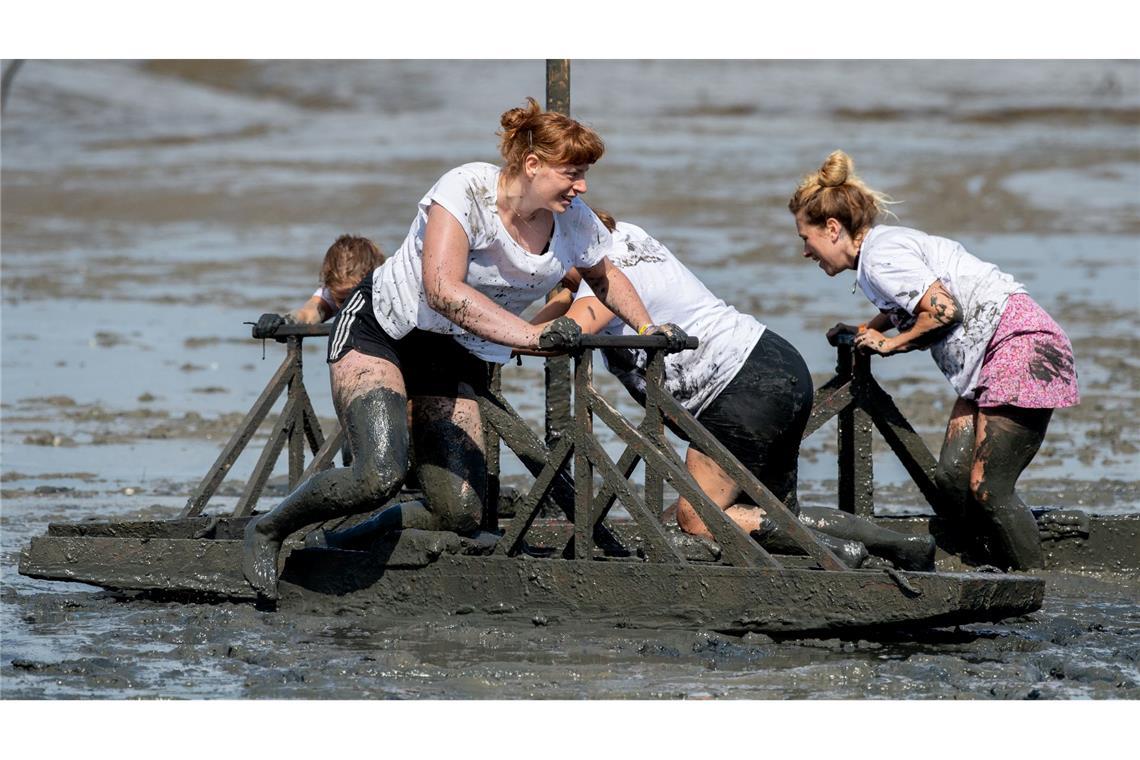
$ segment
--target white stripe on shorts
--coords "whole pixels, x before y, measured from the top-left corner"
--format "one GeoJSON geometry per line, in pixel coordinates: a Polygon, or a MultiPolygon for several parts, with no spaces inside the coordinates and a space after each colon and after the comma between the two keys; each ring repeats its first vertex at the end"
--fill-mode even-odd
{"type": "Polygon", "coordinates": [[[348,336],[353,321],[356,315],[365,304],[365,300],[360,292],[355,292],[344,306],[337,324],[336,332],[328,353],[328,359],[332,359],[340,353],[348,336]]]}

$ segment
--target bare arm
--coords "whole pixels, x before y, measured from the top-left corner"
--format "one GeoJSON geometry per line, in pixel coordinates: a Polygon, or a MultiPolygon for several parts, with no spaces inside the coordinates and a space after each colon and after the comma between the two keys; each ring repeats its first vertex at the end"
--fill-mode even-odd
{"type": "Polygon", "coordinates": [[[574,301],[566,315],[578,323],[584,334],[597,334],[613,320],[615,314],[596,297],[588,296],[574,301]]]}
{"type": "Polygon", "coordinates": [[[612,312],[637,331],[653,322],[639,296],[624,273],[610,262],[607,256],[593,267],[580,269],[581,275],[597,296],[598,300],[612,312]]]}
{"type": "Polygon", "coordinates": [[[532,325],[542,325],[560,316],[565,315],[570,308],[573,301],[573,292],[562,285],[558,285],[549,299],[536,314],[530,320],[532,325]]]}
{"type": "Polygon", "coordinates": [[[961,306],[937,279],[921,298],[915,308],[915,320],[911,327],[891,338],[884,336],[880,330],[869,327],[857,335],[854,345],[882,355],[890,355],[928,348],[943,338],[962,321],[961,306]]]}
{"type": "Polygon", "coordinates": [[[314,295],[290,315],[297,324],[315,324],[324,322],[332,314],[328,313],[328,305],[318,296],[314,295]]]}
{"type": "Polygon", "coordinates": [[[845,323],[839,323],[827,331],[826,337],[831,345],[837,345],[836,338],[840,335],[846,334],[855,335],[863,330],[868,329],[876,330],[882,332],[893,327],[888,314],[879,313],[866,322],[860,325],[853,325],[845,323]]]}
{"type": "MultiPolygon", "coordinates": [[[[614,315],[596,297],[591,296],[575,300],[573,296],[581,279],[573,268],[554,295],[532,319],[532,323],[542,328],[552,320],[564,315],[576,322],[584,334],[597,334],[613,319],[614,315]]],[[[523,355],[546,356],[555,355],[556,352],[524,350],[515,352],[523,355]]]]}
{"type": "Polygon", "coordinates": [[[484,339],[515,348],[536,348],[541,330],[499,306],[465,282],[470,243],[461,225],[445,208],[433,203],[429,210],[423,245],[423,281],[425,294],[430,307],[461,327],[484,339]]]}

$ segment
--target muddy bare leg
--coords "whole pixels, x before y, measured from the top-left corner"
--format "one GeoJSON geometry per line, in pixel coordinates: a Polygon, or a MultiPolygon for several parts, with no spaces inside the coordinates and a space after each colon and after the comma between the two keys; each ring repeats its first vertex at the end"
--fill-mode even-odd
{"type": "Polygon", "coordinates": [[[486,495],[487,475],[481,416],[472,390],[461,384],[460,398],[451,398],[430,396],[416,397],[412,402],[413,427],[412,432],[415,447],[416,475],[424,494],[427,509],[415,502],[398,506],[399,514],[391,517],[407,527],[452,531],[462,534],[471,534],[478,530],[486,495]]]}
{"type": "MultiPolygon", "coordinates": [[[[728,514],[741,528],[750,534],[760,529],[764,512],[756,508],[748,509],[746,505],[734,506],[741,491],[738,485],[711,458],[691,446],[686,455],[686,468],[708,498],[728,514]]],[[[678,525],[684,532],[713,541],[713,535],[707,528],[690,502],[682,497],[677,500],[676,515],[678,525]]]]}
{"type": "Polygon", "coordinates": [[[971,401],[959,398],[953,408],[947,426],[935,475],[935,480],[943,495],[942,503],[935,505],[937,514],[948,521],[957,522],[966,514],[970,497],[969,474],[973,465],[976,436],[976,420],[977,406],[971,401]]]}
{"type": "Polygon", "coordinates": [[[939,496],[933,505],[936,515],[931,522],[931,532],[940,546],[953,554],[967,554],[979,551],[980,537],[976,529],[977,508],[973,501],[969,486],[976,442],[976,425],[977,407],[974,402],[959,397],[953,407],[947,426],[935,474],[935,481],[939,488],[939,496]]]}
{"type": "MultiPolygon", "coordinates": [[[[814,537],[835,554],[847,567],[858,568],[868,558],[868,548],[859,541],[837,537],[816,529],[809,527],[814,537]]],[[[757,540],[764,549],[772,553],[803,556],[807,553],[783,530],[769,521],[765,523],[764,529],[758,535],[757,540]]]]}
{"type": "Polygon", "coordinates": [[[901,569],[926,571],[933,570],[936,547],[933,537],[926,535],[908,535],[877,526],[870,520],[832,508],[804,507],[801,512],[800,519],[802,523],[820,532],[836,538],[860,542],[871,554],[888,560],[901,569]]]}
{"type": "Polygon", "coordinates": [[[970,491],[982,514],[989,520],[994,541],[992,562],[1015,569],[1043,568],[1044,557],[1036,521],[1029,509],[1016,494],[1015,485],[1022,472],[1037,453],[1046,432],[1053,409],[1025,409],[1006,406],[979,410],[974,464],[970,479],[970,491]]]}
{"type": "Polygon", "coordinates": [[[419,526],[424,521],[414,517],[417,510],[425,514],[429,513],[423,500],[417,499],[392,506],[402,506],[401,510],[386,509],[382,512],[352,526],[324,532],[318,544],[331,548],[346,549],[366,549],[383,536],[393,531],[419,526]]]}
{"type": "Polygon", "coordinates": [[[333,382],[334,401],[354,454],[352,468],[335,468],[317,473],[302,483],[269,513],[254,518],[246,526],[242,569],[247,579],[260,594],[269,598],[276,598],[278,554],[285,537],[306,525],[367,511],[386,501],[399,489],[408,467],[408,434],[403,381],[398,369],[388,362],[351,351],[330,368],[333,382]]]}

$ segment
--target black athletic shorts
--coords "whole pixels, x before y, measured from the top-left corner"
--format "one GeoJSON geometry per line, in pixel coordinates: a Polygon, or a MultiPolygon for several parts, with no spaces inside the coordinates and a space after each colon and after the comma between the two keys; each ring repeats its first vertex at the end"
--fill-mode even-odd
{"type": "Polygon", "coordinates": [[[810,373],[802,357],[791,344],[770,329],[766,329],[746,361],[729,385],[703,410],[698,419],[735,457],[782,501],[796,491],[800,443],[810,415],[813,401],[813,385],[810,373]]]}
{"type": "Polygon", "coordinates": [[[479,358],[460,345],[452,336],[415,329],[401,339],[395,339],[388,335],[375,318],[372,306],[372,278],[368,275],[349,296],[335,318],[329,338],[327,361],[333,365],[350,350],[390,361],[402,371],[408,397],[423,396],[458,397],[460,383],[466,383],[480,396],[487,391],[492,363],[479,358]]]}

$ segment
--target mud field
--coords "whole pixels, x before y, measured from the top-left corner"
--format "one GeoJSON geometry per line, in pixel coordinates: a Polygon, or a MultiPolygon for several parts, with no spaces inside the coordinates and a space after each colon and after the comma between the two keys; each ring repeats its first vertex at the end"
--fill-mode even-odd
{"type": "MultiPolygon", "coordinates": [[[[568,620],[518,627],[469,616],[411,623],[329,606],[286,615],[233,604],[168,604],[17,575],[18,552],[51,521],[173,518],[280,362],[280,346],[251,341],[246,320],[299,305],[313,292],[322,253],[342,231],[369,235],[389,254],[398,247],[421,194],[447,169],[470,160],[494,160],[498,113],[544,91],[542,62],[464,62],[480,88],[467,89],[444,62],[30,62],[17,75],[2,124],[2,464],[0,468],[0,683],[3,698],[819,698],[1134,699],[1140,696],[1140,585],[1134,576],[1050,574],[1044,609],[1023,619],[862,640],[786,640],[699,632],[608,629],[568,620]]],[[[1139,513],[1140,315],[1140,66],[1135,62],[674,62],[574,62],[572,108],[607,140],[607,154],[589,174],[589,201],[643,227],[685,261],[717,294],[766,323],[803,352],[818,386],[830,376],[836,356],[822,336],[830,325],[871,315],[849,272],[830,281],[802,257],[785,203],[798,178],[837,146],[849,151],[866,181],[898,198],[899,223],[954,238],[1016,277],[1068,332],[1075,347],[1083,404],[1056,414],[1041,451],[1021,481],[1021,496],[1033,506],[1078,507],[1100,515],[1139,513]]],[[[927,354],[875,359],[874,372],[935,453],[954,395],[927,354]]],[[[801,503],[835,506],[835,427],[831,422],[804,443],[801,503]]],[[[876,505],[888,513],[924,512],[923,500],[883,445],[875,458],[876,505]]],[[[538,430],[542,416],[542,365],[529,360],[502,375],[506,396],[538,430]]],[[[306,343],[307,385],[323,424],[333,416],[319,342],[306,343]]],[[[231,509],[257,456],[246,454],[207,511],[231,509]]],[[[624,413],[637,417],[621,386],[599,371],[597,383],[624,413]]],[[[523,469],[507,455],[508,482],[523,469]]],[[[279,485],[258,506],[269,509],[279,485]]]]}

